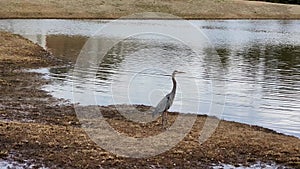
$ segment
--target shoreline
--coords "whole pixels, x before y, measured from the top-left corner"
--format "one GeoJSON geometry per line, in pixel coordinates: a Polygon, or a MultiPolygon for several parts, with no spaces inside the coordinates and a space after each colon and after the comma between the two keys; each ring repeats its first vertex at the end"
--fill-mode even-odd
{"type": "MultiPolygon", "coordinates": [[[[146,167],[165,168],[174,167],[174,163],[178,168],[187,167],[192,168],[209,167],[213,164],[220,163],[235,165],[250,165],[258,161],[267,162],[274,162],[283,166],[300,167],[300,138],[283,134],[267,128],[229,121],[221,120],[213,135],[203,144],[199,144],[198,139],[207,116],[203,115],[197,115],[197,119],[190,132],[174,147],[166,152],[153,157],[140,159],[120,157],[109,152],[96,145],[88,136],[82,128],[75,113],[74,106],[66,101],[52,97],[49,93],[42,90],[41,86],[52,82],[42,78],[42,74],[23,71],[27,68],[36,68],[65,65],[63,58],[57,58],[41,47],[18,35],[0,32],[0,82],[1,86],[0,115],[0,160],[25,162],[29,160],[38,167],[42,167],[81,168],[85,167],[94,168],[101,166],[105,168],[141,168],[146,167]]],[[[133,137],[143,138],[161,133],[160,119],[146,124],[136,123],[128,120],[117,111],[114,106],[101,106],[104,118],[118,131],[133,137]]],[[[176,119],[178,113],[172,112],[169,117],[171,122],[176,119]]],[[[148,110],[149,106],[135,105],[139,110],[148,110]]]]}

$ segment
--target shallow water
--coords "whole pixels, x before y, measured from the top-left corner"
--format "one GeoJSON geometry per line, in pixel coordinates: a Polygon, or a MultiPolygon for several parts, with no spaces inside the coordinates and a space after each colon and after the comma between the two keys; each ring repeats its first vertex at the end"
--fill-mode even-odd
{"type": "Polygon", "coordinates": [[[262,168],[267,169],[275,169],[284,168],[288,168],[288,167],[280,165],[278,165],[274,163],[269,163],[257,162],[248,166],[244,166],[242,165],[238,166],[234,166],[229,164],[224,164],[212,165],[212,168],[215,169],[258,169],[262,168]]]}
{"type": "MultiPolygon", "coordinates": [[[[260,20],[242,20],[210,21],[189,21],[202,31],[211,44],[205,47],[200,47],[198,55],[187,45],[173,38],[160,35],[134,35],[117,43],[105,56],[100,65],[87,67],[88,69],[76,69],[75,71],[85,71],[84,76],[80,77],[73,76],[73,67],[43,69],[37,70],[45,73],[45,77],[53,80],[52,84],[43,87],[57,97],[73,100],[75,91],[76,100],[85,105],[92,104],[106,105],[111,104],[143,104],[155,106],[164,95],[171,90],[172,84],[169,74],[175,69],[187,72],[177,76],[178,90],[174,103],[170,111],[175,111],[207,114],[211,108],[212,103],[223,108],[223,112],[219,114],[221,118],[270,128],[280,132],[300,137],[300,21],[260,20]],[[222,90],[215,90],[213,85],[214,81],[211,73],[217,76],[218,80],[222,81],[222,90]],[[217,61],[211,57],[214,50],[218,53],[219,59],[217,61]],[[213,99],[215,95],[226,98],[224,102],[213,99]],[[92,97],[86,93],[93,93],[92,97]]],[[[96,20],[0,20],[0,29],[20,34],[48,49],[55,55],[66,58],[75,63],[81,49],[91,35],[109,21],[96,20]]],[[[180,27],[180,23],[174,24],[170,21],[157,21],[146,23],[138,21],[126,21],[126,24],[136,29],[149,27],[180,27]]],[[[96,46],[92,52],[100,52],[101,48],[119,35],[113,34],[106,34],[95,40],[96,46]]]]}
{"type": "Polygon", "coordinates": [[[16,161],[8,160],[0,160],[0,168],[3,169],[31,169],[35,168],[44,169],[49,169],[46,167],[33,164],[33,162],[29,161],[25,161],[22,163],[16,161]]]}
{"type": "MultiPolygon", "coordinates": [[[[216,169],[253,169],[263,168],[267,169],[282,168],[287,168],[287,167],[273,163],[266,163],[258,162],[249,166],[245,166],[239,165],[241,166],[235,166],[228,164],[213,164],[211,167],[211,168],[216,169]]],[[[32,162],[25,161],[25,163],[21,163],[14,161],[10,161],[0,160],[0,168],[10,169],[12,168],[15,169],[28,169],[37,168],[37,166],[33,164],[32,163],[32,162]]],[[[47,169],[47,167],[42,166],[44,167],[39,166],[38,168],[43,169],[47,169]]]]}

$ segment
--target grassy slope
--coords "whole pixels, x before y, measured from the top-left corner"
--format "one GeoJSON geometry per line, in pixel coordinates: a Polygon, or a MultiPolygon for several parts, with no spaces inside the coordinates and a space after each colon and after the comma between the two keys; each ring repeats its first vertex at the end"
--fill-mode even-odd
{"type": "Polygon", "coordinates": [[[17,0],[1,0],[0,3],[1,8],[0,11],[0,18],[119,18],[119,17],[142,12],[161,12],[173,14],[185,18],[198,18],[209,19],[220,18],[218,19],[227,18],[231,18],[235,19],[244,18],[254,18],[258,19],[267,18],[285,19],[300,18],[300,5],[290,5],[261,2],[238,0],[171,0],[160,1],[156,0],[119,0],[115,1],[103,0],[102,1],[96,0],[78,0],[75,2],[67,0],[55,1],[57,0],[25,0],[21,1],[17,0]]]}

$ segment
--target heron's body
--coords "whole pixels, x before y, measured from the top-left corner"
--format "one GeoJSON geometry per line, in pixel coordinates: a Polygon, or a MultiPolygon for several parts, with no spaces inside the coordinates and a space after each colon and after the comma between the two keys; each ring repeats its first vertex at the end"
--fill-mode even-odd
{"type": "Polygon", "coordinates": [[[162,114],[162,122],[163,128],[166,124],[164,123],[167,123],[167,111],[172,105],[175,97],[177,84],[175,78],[175,74],[178,73],[184,73],[175,70],[172,74],[172,78],[173,86],[172,91],[168,94],[159,102],[154,111],[152,115],[153,117],[158,114],[162,114]]]}

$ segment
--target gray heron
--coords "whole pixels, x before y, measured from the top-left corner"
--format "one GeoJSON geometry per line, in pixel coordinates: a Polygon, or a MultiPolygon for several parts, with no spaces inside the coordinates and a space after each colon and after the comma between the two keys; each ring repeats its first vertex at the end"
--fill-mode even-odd
{"type": "Polygon", "coordinates": [[[153,117],[158,114],[162,114],[162,125],[164,128],[166,124],[167,126],[167,110],[172,106],[174,98],[176,93],[176,89],[177,83],[175,79],[175,75],[179,73],[185,73],[180,71],[175,70],[172,74],[172,77],[173,87],[170,93],[167,94],[158,104],[155,108],[155,109],[152,114],[152,118],[153,117]]]}

